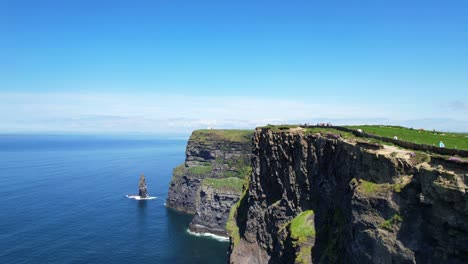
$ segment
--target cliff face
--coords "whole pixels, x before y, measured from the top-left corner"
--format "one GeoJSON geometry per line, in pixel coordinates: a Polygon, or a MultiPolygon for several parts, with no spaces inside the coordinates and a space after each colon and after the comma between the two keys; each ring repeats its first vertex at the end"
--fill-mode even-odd
{"type": "Polygon", "coordinates": [[[174,169],[173,175],[170,185],[166,206],[181,211],[195,215],[190,227],[191,232],[207,232],[226,236],[225,226],[229,213],[230,208],[238,201],[244,180],[250,171],[250,162],[252,147],[251,138],[253,131],[235,130],[197,130],[192,133],[187,146],[185,163],[174,169]]]}
{"type": "Polygon", "coordinates": [[[389,146],[377,149],[346,139],[330,137],[298,130],[279,131],[275,132],[269,129],[257,129],[255,133],[251,175],[248,189],[231,214],[230,224],[234,226],[231,230],[230,263],[464,263],[468,257],[468,230],[467,163],[458,164],[435,158],[430,161],[426,155],[389,146]]]}
{"type": "Polygon", "coordinates": [[[227,236],[226,229],[226,225],[232,206],[238,202],[241,192],[241,188],[244,182],[244,179],[234,178],[228,178],[226,179],[219,179],[205,180],[201,186],[197,195],[195,204],[197,209],[194,217],[189,227],[192,232],[203,233],[210,233],[222,236],[227,236]],[[223,183],[227,181],[232,182],[232,186],[229,186],[223,183]],[[217,181],[226,186],[216,186],[217,181]],[[213,182],[216,184],[209,184],[213,182]]]}

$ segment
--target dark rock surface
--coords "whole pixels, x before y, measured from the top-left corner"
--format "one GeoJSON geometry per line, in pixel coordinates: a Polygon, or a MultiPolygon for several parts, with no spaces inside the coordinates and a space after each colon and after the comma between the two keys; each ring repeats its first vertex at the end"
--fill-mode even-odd
{"type": "Polygon", "coordinates": [[[138,188],[139,190],[139,196],[143,198],[146,198],[148,194],[147,192],[147,188],[145,176],[142,174],[140,177],[138,188]]]}
{"type": "Polygon", "coordinates": [[[203,233],[210,233],[221,236],[228,236],[226,232],[226,225],[232,206],[239,200],[240,194],[238,191],[234,190],[218,189],[208,185],[202,185],[198,193],[196,200],[196,207],[197,209],[194,218],[190,224],[189,228],[192,232],[203,233]]]}
{"type": "Polygon", "coordinates": [[[242,198],[232,220],[237,226],[238,233],[231,233],[230,263],[407,263],[465,263],[468,258],[468,230],[467,165],[461,164],[444,166],[433,162],[412,163],[410,152],[390,146],[379,149],[364,148],[349,140],[327,138],[317,134],[309,134],[296,130],[274,132],[266,128],[255,131],[251,175],[247,192],[242,198]],[[316,231],[314,237],[302,244],[292,238],[288,226],[295,217],[305,210],[313,210],[313,224],[316,231]]]}
{"type": "Polygon", "coordinates": [[[203,184],[205,179],[245,178],[250,171],[250,163],[252,147],[251,138],[253,131],[235,130],[197,130],[192,133],[187,146],[185,163],[174,169],[173,176],[169,188],[166,206],[190,214],[194,214],[194,218],[190,226],[190,231],[202,233],[206,232],[226,236],[225,225],[231,208],[239,199],[241,192],[238,188],[211,186],[207,184],[203,184]]]}
{"type": "Polygon", "coordinates": [[[183,175],[179,177],[173,176],[169,188],[168,196],[166,202],[166,206],[173,209],[191,214],[195,214],[196,210],[196,206],[195,203],[197,195],[203,179],[196,177],[192,177],[189,175],[183,175]]]}

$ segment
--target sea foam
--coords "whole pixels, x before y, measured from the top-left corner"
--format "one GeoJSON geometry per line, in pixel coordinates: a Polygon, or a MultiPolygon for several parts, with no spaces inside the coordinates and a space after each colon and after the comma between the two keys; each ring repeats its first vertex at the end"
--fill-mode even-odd
{"type": "Polygon", "coordinates": [[[141,200],[153,200],[158,198],[156,197],[154,197],[148,196],[144,198],[140,197],[142,196],[134,195],[126,195],[126,197],[130,199],[141,200]]]}
{"type": "Polygon", "coordinates": [[[187,228],[187,233],[189,233],[191,235],[201,237],[208,237],[219,241],[223,241],[224,242],[229,241],[229,237],[227,237],[216,235],[209,233],[197,233],[193,232],[188,229],[187,228]]]}

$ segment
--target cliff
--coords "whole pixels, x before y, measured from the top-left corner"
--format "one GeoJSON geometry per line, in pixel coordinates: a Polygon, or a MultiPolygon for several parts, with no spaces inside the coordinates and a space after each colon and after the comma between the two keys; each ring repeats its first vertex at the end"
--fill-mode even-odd
{"type": "Polygon", "coordinates": [[[427,154],[385,145],[363,142],[344,132],[318,133],[315,129],[280,129],[260,128],[255,131],[251,174],[248,188],[231,212],[228,227],[231,238],[230,263],[465,263],[468,258],[468,233],[467,162],[452,162],[443,157],[435,157],[427,154]]]}
{"type": "Polygon", "coordinates": [[[186,159],[184,163],[174,169],[165,206],[194,215],[193,220],[189,227],[191,231],[202,233],[206,232],[226,236],[225,225],[231,208],[239,199],[245,178],[251,172],[250,163],[252,148],[251,137],[254,131],[236,130],[196,130],[192,134],[188,142],[186,150],[186,159]]]}

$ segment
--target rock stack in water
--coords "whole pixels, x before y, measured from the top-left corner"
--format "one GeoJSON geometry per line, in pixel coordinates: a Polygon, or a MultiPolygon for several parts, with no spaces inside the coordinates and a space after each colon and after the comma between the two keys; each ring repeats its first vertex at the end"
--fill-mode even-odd
{"type": "Polygon", "coordinates": [[[139,196],[142,198],[146,198],[148,196],[147,193],[147,189],[146,182],[144,174],[143,173],[140,177],[138,188],[139,190],[139,196]]]}

